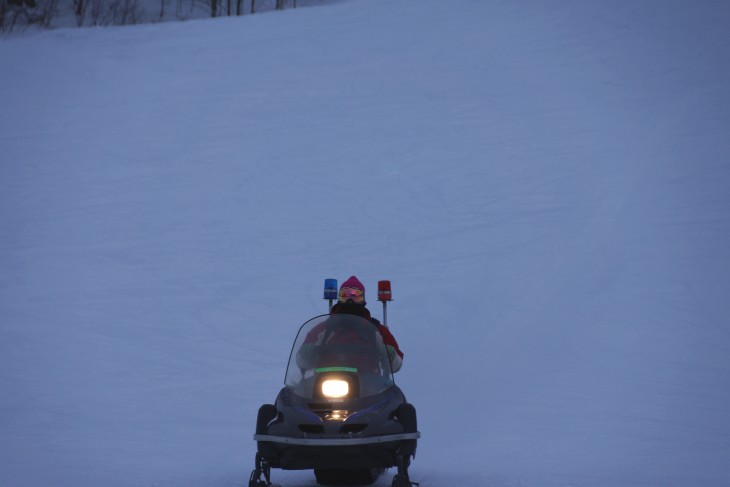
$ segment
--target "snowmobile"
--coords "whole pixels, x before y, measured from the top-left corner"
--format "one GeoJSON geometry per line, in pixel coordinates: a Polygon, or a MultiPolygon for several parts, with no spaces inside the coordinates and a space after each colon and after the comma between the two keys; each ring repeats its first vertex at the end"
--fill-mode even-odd
{"type": "Polygon", "coordinates": [[[417,442],[420,435],[417,429],[416,411],[394,381],[386,348],[376,326],[370,321],[356,315],[333,314],[315,317],[301,326],[291,351],[284,384],[274,404],[265,404],[259,408],[254,439],[257,443],[255,467],[250,476],[249,487],[271,487],[271,468],[290,470],[313,470],[318,483],[324,485],[371,485],[387,468],[398,467],[391,487],[413,487],[408,472],[411,458],[415,457],[417,442]]]}

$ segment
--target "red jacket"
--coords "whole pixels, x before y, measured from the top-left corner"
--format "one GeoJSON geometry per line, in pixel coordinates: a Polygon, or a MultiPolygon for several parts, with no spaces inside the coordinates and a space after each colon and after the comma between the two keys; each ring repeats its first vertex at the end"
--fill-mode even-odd
{"type": "MultiPolygon", "coordinates": [[[[345,306],[340,303],[336,303],[332,308],[330,314],[354,314],[362,317],[370,321],[377,326],[387,350],[388,355],[391,365],[391,370],[395,373],[401,368],[404,355],[399,346],[395,338],[387,327],[371,316],[370,312],[364,305],[352,306],[345,306]]],[[[310,332],[310,336],[305,339],[305,343],[316,340],[316,338],[319,333],[318,327],[316,327],[310,332]]]]}

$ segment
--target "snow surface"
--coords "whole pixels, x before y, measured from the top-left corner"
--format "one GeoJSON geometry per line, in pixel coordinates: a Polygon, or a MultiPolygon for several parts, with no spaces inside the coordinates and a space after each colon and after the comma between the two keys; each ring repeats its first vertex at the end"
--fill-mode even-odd
{"type": "MultiPolygon", "coordinates": [[[[116,28],[32,32],[0,40],[0,486],[245,486],[254,461],[253,429],[258,405],[273,400],[282,383],[289,350],[299,324],[327,308],[321,297],[322,279],[359,276],[368,287],[372,310],[381,315],[373,292],[377,279],[391,279],[395,293],[388,320],[406,355],[398,381],[418,410],[422,438],[411,476],[423,486],[730,486],[730,88],[730,3],[723,1],[580,1],[368,0],[255,16],[116,28]]],[[[314,486],[312,473],[273,471],[274,480],[290,487],[314,486]]],[[[393,471],[376,485],[388,486],[393,471]]]]}

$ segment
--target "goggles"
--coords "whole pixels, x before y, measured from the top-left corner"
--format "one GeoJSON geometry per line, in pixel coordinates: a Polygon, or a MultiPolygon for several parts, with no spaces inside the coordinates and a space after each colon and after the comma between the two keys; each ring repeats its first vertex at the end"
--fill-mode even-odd
{"type": "Polygon", "coordinates": [[[343,303],[347,302],[349,299],[355,303],[360,304],[364,303],[364,291],[360,289],[352,288],[342,288],[339,292],[339,301],[343,303]]]}

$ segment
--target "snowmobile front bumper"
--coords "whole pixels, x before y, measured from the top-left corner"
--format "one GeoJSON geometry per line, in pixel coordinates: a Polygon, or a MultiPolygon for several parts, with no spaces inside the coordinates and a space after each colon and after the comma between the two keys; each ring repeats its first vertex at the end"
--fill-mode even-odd
{"type": "Polygon", "coordinates": [[[258,442],[259,453],[268,459],[271,466],[289,470],[320,469],[334,469],[389,468],[397,465],[397,455],[415,455],[416,441],[420,436],[419,432],[362,438],[300,438],[266,435],[254,435],[254,439],[258,442]]]}

